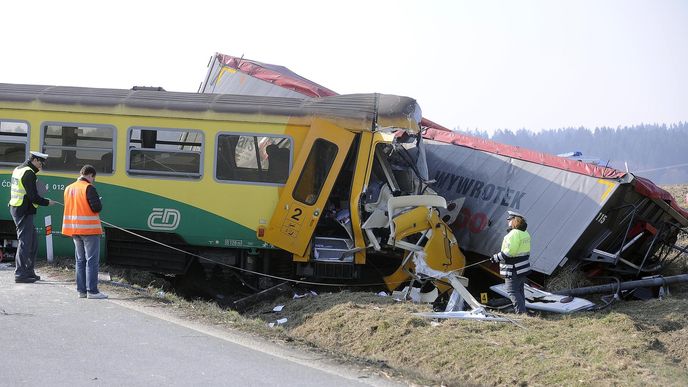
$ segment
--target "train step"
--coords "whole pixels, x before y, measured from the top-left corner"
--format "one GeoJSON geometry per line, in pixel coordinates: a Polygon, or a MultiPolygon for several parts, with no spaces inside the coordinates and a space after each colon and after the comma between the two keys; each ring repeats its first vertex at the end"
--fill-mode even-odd
{"type": "Polygon", "coordinates": [[[346,263],[352,263],[354,258],[354,254],[357,250],[350,239],[344,238],[320,237],[315,237],[314,244],[313,255],[314,261],[337,263],[337,262],[346,263]]]}

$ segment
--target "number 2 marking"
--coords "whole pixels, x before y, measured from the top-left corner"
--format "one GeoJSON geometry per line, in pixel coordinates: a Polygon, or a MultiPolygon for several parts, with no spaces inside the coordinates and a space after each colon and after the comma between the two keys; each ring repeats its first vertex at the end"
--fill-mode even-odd
{"type": "Polygon", "coordinates": [[[291,217],[291,219],[298,222],[300,220],[299,218],[302,214],[303,213],[302,209],[298,208],[296,208],[294,209],[294,213],[291,217]]]}

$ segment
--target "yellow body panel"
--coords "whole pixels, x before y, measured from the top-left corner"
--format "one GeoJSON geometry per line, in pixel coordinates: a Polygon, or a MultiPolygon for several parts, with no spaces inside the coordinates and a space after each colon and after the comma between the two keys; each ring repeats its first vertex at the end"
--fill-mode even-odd
{"type": "MultiPolygon", "coordinates": [[[[349,131],[340,128],[326,121],[315,120],[308,134],[303,143],[303,148],[296,158],[293,170],[300,173],[292,173],[286,183],[265,233],[263,240],[299,256],[304,256],[309,243],[329,196],[330,192],[341,169],[355,135],[349,131]],[[338,149],[331,166],[317,196],[311,204],[294,198],[294,191],[298,184],[309,185],[308,181],[316,179],[315,173],[322,173],[322,171],[305,167],[314,144],[321,138],[336,145],[338,149]]],[[[318,164],[311,167],[320,167],[318,164]]]]}
{"type": "Polygon", "coordinates": [[[313,245],[309,244],[304,254],[305,255],[292,254],[292,260],[295,262],[307,262],[309,261],[311,257],[312,246],[313,245]]]}
{"type": "Polygon", "coordinates": [[[442,271],[455,271],[460,275],[465,264],[465,257],[460,250],[456,239],[448,225],[441,220],[437,211],[433,209],[430,214],[430,218],[428,222],[432,230],[432,235],[426,244],[424,250],[426,254],[426,261],[431,268],[442,271]]]}
{"type": "MultiPolygon", "coordinates": [[[[438,213],[435,209],[424,207],[417,207],[399,215],[394,220],[397,240],[403,240],[408,237],[429,230],[425,237],[429,236],[423,248],[426,263],[433,269],[446,272],[455,271],[460,275],[465,264],[465,257],[460,250],[456,239],[450,229],[439,217],[438,213]]],[[[393,289],[412,277],[407,273],[414,268],[413,260],[407,260],[405,264],[399,268],[394,273],[384,278],[388,288],[393,289]]],[[[436,286],[442,291],[447,291],[449,287],[436,281],[436,286]]]]}
{"type": "Polygon", "coordinates": [[[350,203],[350,216],[354,239],[354,247],[363,249],[355,253],[355,264],[364,264],[366,261],[366,253],[365,249],[366,245],[360,225],[362,224],[360,210],[360,199],[369,175],[369,168],[370,154],[372,154],[374,149],[372,144],[373,138],[373,133],[361,133],[359,144],[359,150],[356,161],[351,191],[350,203]]]}

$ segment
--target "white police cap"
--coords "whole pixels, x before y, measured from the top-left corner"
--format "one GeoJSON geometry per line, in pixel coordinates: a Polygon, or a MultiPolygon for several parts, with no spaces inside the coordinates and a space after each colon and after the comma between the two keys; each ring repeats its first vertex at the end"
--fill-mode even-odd
{"type": "Polygon", "coordinates": [[[526,218],[521,214],[517,212],[509,210],[508,213],[507,219],[510,219],[514,217],[519,217],[526,221],[526,218]]]}
{"type": "Polygon", "coordinates": [[[35,151],[31,151],[30,153],[33,157],[45,160],[50,156],[47,154],[35,151]]]}

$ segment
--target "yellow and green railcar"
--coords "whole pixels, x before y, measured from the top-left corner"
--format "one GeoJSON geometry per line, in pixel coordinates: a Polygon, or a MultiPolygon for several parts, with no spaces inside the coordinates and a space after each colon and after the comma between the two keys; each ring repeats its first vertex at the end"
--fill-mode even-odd
{"type": "MultiPolygon", "coordinates": [[[[9,199],[10,176],[14,167],[26,160],[32,149],[49,154],[48,164],[38,177],[45,196],[61,202],[64,188],[75,180],[82,165],[91,163],[98,171],[96,186],[103,202],[102,220],[106,222],[102,254],[109,263],[163,273],[184,274],[199,255],[208,261],[272,274],[329,279],[357,279],[373,259],[377,270],[384,266],[390,288],[408,275],[399,266],[409,254],[424,250],[430,265],[443,270],[459,269],[465,263],[454,238],[439,218],[437,209],[445,205],[425,184],[423,168],[406,150],[418,142],[420,108],[412,98],[375,94],[362,94],[310,99],[183,93],[137,88],[131,90],[0,84],[0,171],[3,196],[9,199]]],[[[70,239],[60,235],[62,207],[40,207],[37,219],[51,215],[55,255],[71,256],[74,250],[70,239]]],[[[0,232],[5,240],[17,238],[8,210],[0,216],[0,232]]]]}

